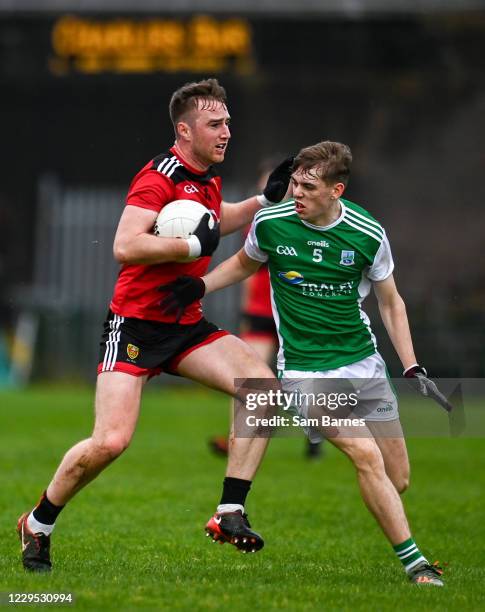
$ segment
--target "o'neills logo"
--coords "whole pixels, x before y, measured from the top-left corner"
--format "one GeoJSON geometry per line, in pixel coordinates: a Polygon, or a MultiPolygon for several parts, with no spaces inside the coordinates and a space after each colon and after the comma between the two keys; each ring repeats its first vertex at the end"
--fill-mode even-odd
{"type": "Polygon", "coordinates": [[[131,360],[135,360],[138,357],[140,349],[136,346],[132,344],[128,344],[127,347],[127,352],[128,356],[131,360]]]}

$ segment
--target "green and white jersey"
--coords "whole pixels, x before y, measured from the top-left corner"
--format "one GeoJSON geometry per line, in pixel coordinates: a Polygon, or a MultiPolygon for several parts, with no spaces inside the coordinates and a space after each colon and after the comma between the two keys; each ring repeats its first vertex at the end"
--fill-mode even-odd
{"type": "Polygon", "coordinates": [[[246,254],[251,258],[269,265],[273,314],[279,337],[278,369],[285,370],[323,371],[354,363],[376,352],[376,341],[370,327],[370,320],[361,308],[361,303],[370,291],[371,281],[385,280],[392,272],[394,267],[390,246],[383,228],[367,211],[354,203],[341,199],[341,214],[335,222],[325,227],[316,226],[302,220],[297,215],[293,200],[259,211],[255,216],[244,246],[246,254]]]}

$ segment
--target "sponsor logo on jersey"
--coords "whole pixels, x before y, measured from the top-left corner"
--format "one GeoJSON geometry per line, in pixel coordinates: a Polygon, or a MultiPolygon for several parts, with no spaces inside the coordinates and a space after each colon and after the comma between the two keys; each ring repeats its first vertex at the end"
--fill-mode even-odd
{"type": "Polygon", "coordinates": [[[184,186],[184,191],[189,194],[195,193],[199,191],[196,186],[192,185],[193,184],[189,184],[184,186]]]}
{"type": "Polygon", "coordinates": [[[280,271],[277,276],[284,281],[290,284],[294,285],[302,283],[304,280],[304,276],[296,271],[292,271],[284,272],[280,271]]]}
{"type": "Polygon", "coordinates": [[[347,266],[354,265],[355,251],[351,250],[343,250],[342,249],[341,254],[340,264],[343,265],[347,266]]]}
{"type": "Polygon", "coordinates": [[[276,249],[276,252],[281,255],[294,256],[298,256],[298,254],[295,248],[290,246],[282,245],[278,245],[276,249]]]}
{"type": "Polygon", "coordinates": [[[330,243],[325,240],[320,240],[322,241],[307,241],[307,245],[311,246],[324,247],[326,248],[330,247],[330,243]]]}
{"type": "Polygon", "coordinates": [[[138,357],[140,351],[139,347],[136,346],[130,343],[127,346],[127,354],[129,358],[129,359],[134,360],[138,357]]]}
{"type": "Polygon", "coordinates": [[[306,282],[299,284],[303,295],[307,297],[318,298],[325,298],[342,296],[351,294],[352,292],[353,285],[352,281],[348,281],[339,284],[315,282],[306,282]]]}

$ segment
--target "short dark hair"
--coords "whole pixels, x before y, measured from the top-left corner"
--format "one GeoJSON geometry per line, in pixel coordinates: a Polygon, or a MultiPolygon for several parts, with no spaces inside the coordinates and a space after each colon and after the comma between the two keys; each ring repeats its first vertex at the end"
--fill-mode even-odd
{"type": "Polygon", "coordinates": [[[323,141],[314,145],[301,149],[297,156],[295,157],[293,165],[293,172],[301,168],[303,171],[315,168],[319,177],[327,183],[332,184],[340,182],[347,186],[350,175],[350,169],[352,161],[352,155],[350,149],[347,145],[337,142],[323,141]]]}
{"type": "Polygon", "coordinates": [[[225,90],[214,77],[196,82],[187,83],[175,91],[172,96],[169,105],[169,114],[175,130],[178,122],[183,115],[197,107],[198,100],[203,99],[209,99],[218,101],[227,105],[227,99],[225,90]]]}

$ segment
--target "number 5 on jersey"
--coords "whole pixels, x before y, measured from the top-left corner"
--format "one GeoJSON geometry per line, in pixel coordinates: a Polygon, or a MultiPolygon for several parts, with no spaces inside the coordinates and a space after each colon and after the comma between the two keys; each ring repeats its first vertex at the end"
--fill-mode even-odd
{"type": "Polygon", "coordinates": [[[315,248],[314,247],[312,260],[317,263],[319,263],[323,261],[323,257],[322,250],[321,248],[315,248]]]}

